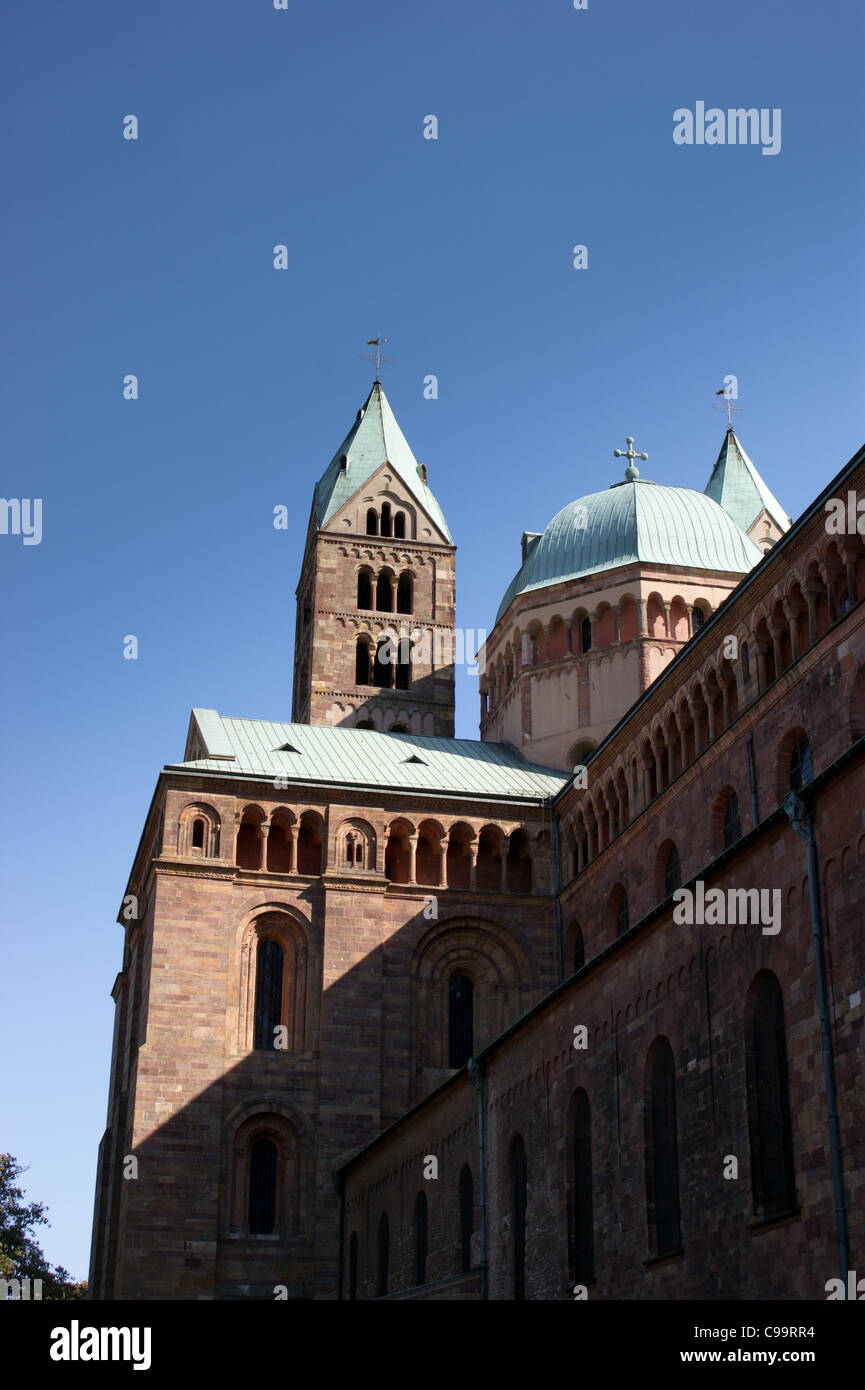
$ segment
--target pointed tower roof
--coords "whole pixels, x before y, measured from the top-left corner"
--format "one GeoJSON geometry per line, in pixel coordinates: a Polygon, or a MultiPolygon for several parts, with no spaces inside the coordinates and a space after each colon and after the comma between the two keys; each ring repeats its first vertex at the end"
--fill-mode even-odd
{"type": "Polygon", "coordinates": [[[706,495],[719,503],[743,531],[747,532],[764,510],[783,532],[790,528],[792,520],[767,486],[741,444],[732,426],[728,426],[724,441],[705,490],[706,495]]]}
{"type": "Polygon", "coordinates": [[[425,480],[425,476],[397,422],[380,382],[376,381],[351,430],[342,443],[316,486],[315,501],[317,524],[322,528],[385,462],[394,470],[448,542],[453,543],[441,508],[425,480]]]}

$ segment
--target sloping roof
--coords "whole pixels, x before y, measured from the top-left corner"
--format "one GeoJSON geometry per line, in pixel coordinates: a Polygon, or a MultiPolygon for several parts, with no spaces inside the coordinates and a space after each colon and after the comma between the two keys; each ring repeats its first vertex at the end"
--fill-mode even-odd
{"type": "Polygon", "coordinates": [[[437,500],[421,476],[419,465],[397,422],[380,382],[376,381],[351,430],[342,443],[316,486],[315,502],[318,527],[324,526],[374,474],[387,461],[449,543],[453,541],[437,500]],[[342,455],[348,459],[346,469],[339,466],[342,455]]]}
{"type": "Polygon", "coordinates": [[[732,426],[727,429],[722,447],[705,490],[706,495],[718,502],[745,532],[765,509],[782,531],[788,530],[793,521],[766,485],[738,439],[732,426]]]}
{"type": "Polygon", "coordinates": [[[685,488],[659,485],[643,479],[633,479],[570,503],[554,517],[538,540],[531,542],[526,559],[506,591],[496,615],[497,624],[517,594],[636,562],[744,574],[762,560],[762,552],[743,532],[724,508],[706,494],[685,488]]]}
{"type": "Polygon", "coordinates": [[[313,783],[455,795],[543,799],[561,790],[568,778],[557,770],[529,763],[506,744],[354,729],[225,717],[212,710],[194,709],[191,717],[209,757],[168,766],[166,770],[182,769],[308,784],[313,783]],[[281,751],[285,744],[298,751],[281,751]]]}

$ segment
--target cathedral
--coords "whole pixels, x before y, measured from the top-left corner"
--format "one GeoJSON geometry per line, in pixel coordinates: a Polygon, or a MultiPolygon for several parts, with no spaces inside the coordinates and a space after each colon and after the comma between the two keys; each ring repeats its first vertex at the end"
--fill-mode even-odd
{"type": "Polygon", "coordinates": [[[123,931],[106,1127],[99,1149],[89,1291],[95,1299],[470,1300],[824,1298],[828,1282],[865,1265],[865,1127],[862,1101],[865,845],[865,544],[854,523],[843,535],[825,525],[832,499],[865,494],[865,448],[839,471],[815,459],[823,490],[794,524],[728,425],[718,458],[689,489],[642,476],[630,437],[603,490],[566,503],[542,533],[523,532],[479,663],[480,739],[454,738],[455,663],[475,658],[457,621],[454,537],[378,379],[314,489],[298,587],[291,723],[193,709],[182,759],[161,769],[117,918],[123,931]]]}

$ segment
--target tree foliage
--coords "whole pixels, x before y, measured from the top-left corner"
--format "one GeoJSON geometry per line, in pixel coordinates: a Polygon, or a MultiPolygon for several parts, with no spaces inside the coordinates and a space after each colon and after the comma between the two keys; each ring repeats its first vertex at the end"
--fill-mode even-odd
{"type": "Polygon", "coordinates": [[[34,1236],[35,1229],[40,1225],[48,1225],[45,1204],[37,1202],[27,1202],[23,1188],[16,1181],[25,1170],[11,1154],[0,1152],[0,1278],[7,1280],[28,1278],[42,1280],[42,1299],[78,1299],[86,1297],[86,1281],[76,1282],[65,1268],[51,1266],[34,1236]]]}

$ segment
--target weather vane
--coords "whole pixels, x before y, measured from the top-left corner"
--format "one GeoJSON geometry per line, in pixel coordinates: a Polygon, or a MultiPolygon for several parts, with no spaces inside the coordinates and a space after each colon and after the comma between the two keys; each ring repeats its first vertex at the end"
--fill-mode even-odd
{"type": "Polygon", "coordinates": [[[395,359],[388,359],[382,355],[382,345],[388,341],[385,337],[380,336],[372,340],[367,340],[367,345],[376,347],[376,353],[373,355],[361,355],[364,360],[374,361],[376,368],[375,382],[380,382],[381,378],[381,366],[383,362],[389,363],[393,363],[395,359]]]}
{"type": "Polygon", "coordinates": [[[639,476],[639,472],[634,464],[634,459],[638,458],[642,460],[647,460],[648,456],[645,452],[638,453],[633,450],[634,438],[630,436],[626,438],[627,449],[624,451],[617,449],[613,450],[614,457],[625,457],[629,459],[629,464],[626,470],[626,479],[630,481],[639,476]]]}
{"type": "Polygon", "coordinates": [[[733,412],[742,412],[745,408],[732,404],[736,397],[732,389],[726,385],[715,393],[715,395],[724,397],[723,403],[715,403],[712,407],[726,411],[727,415],[729,429],[733,428],[732,416],[733,412]]]}

